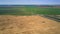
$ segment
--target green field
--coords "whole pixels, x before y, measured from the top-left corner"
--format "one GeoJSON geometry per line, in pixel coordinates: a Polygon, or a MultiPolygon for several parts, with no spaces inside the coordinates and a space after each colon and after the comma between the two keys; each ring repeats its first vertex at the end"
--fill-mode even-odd
{"type": "Polygon", "coordinates": [[[34,15],[38,14],[51,15],[60,15],[60,8],[54,8],[50,7],[46,8],[40,7],[0,7],[0,15],[34,15]]]}

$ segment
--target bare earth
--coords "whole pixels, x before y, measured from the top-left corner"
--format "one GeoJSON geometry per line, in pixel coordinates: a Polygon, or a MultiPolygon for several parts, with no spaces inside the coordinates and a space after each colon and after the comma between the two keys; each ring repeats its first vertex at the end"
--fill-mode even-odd
{"type": "Polygon", "coordinates": [[[5,15],[0,15],[0,34],[60,34],[60,23],[46,18],[39,16],[35,15],[31,16],[17,16],[5,15]]]}

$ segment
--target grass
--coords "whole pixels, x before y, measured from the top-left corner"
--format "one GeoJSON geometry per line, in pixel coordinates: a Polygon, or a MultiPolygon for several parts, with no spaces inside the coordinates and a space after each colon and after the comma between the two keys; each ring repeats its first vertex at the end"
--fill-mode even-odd
{"type": "Polygon", "coordinates": [[[42,8],[38,7],[1,7],[0,10],[0,15],[27,15],[38,14],[42,14],[47,15],[45,14],[52,15],[60,15],[60,8],[51,8],[53,7],[44,8],[40,7],[42,8]]]}

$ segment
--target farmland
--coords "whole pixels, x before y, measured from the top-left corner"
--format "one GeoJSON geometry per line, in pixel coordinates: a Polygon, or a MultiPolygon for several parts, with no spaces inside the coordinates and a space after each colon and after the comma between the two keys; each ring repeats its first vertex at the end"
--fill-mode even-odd
{"type": "Polygon", "coordinates": [[[60,23],[49,19],[45,18],[42,17],[37,15],[27,16],[18,16],[6,15],[0,15],[0,34],[60,34],[60,23]]]}
{"type": "Polygon", "coordinates": [[[0,34],[60,34],[60,7],[48,7],[34,6],[0,6],[0,34]]]}
{"type": "Polygon", "coordinates": [[[34,15],[39,14],[52,15],[60,15],[60,8],[49,7],[45,7],[44,9],[44,7],[32,6],[20,6],[18,7],[0,7],[0,15],[34,15]]]}
{"type": "MultiPolygon", "coordinates": [[[[60,21],[60,18],[59,18],[55,18],[60,16],[54,16],[56,15],[60,15],[60,5],[59,7],[57,6],[58,7],[54,6],[56,7],[52,6],[39,6],[29,5],[31,6],[27,5],[21,5],[23,6],[17,5],[19,6],[0,6],[0,15],[16,15],[23,16],[27,15],[25,16],[29,15],[27,16],[32,15],[43,15],[49,18],[49,15],[54,15],[53,16],[54,20],[58,21],[55,19],[59,19],[57,20],[60,21]]],[[[50,17],[51,17],[52,16],[50,16],[50,17]]]]}

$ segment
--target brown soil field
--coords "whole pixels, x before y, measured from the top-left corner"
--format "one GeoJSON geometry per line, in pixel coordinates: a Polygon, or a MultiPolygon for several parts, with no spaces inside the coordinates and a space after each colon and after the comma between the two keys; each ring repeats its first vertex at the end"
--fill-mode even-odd
{"type": "Polygon", "coordinates": [[[46,18],[36,15],[28,16],[17,16],[5,15],[0,15],[0,34],[60,34],[60,23],[46,18]]]}

